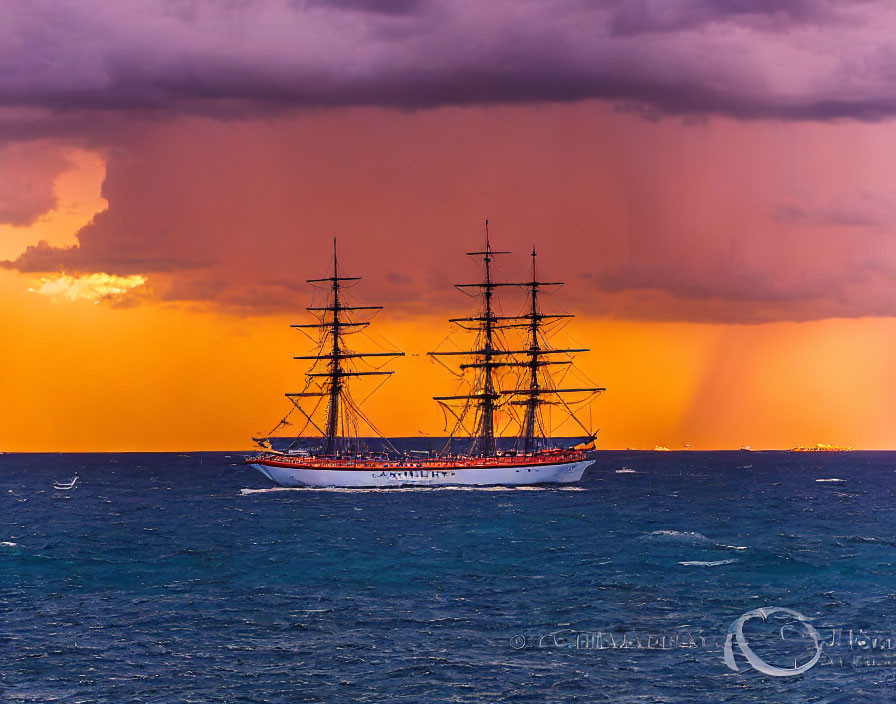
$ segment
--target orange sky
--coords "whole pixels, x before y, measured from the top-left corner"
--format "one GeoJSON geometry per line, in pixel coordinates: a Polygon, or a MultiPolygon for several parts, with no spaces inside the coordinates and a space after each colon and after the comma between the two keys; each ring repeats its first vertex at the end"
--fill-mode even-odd
{"type": "Polygon", "coordinates": [[[277,123],[229,125],[195,119],[148,129],[123,155],[58,144],[69,165],[53,178],[57,204],[28,225],[0,225],[0,260],[14,259],[41,240],[58,249],[113,235],[148,262],[165,252],[145,249],[162,241],[186,261],[197,254],[220,257],[224,291],[204,298],[207,271],[122,268],[118,279],[97,266],[61,279],[53,272],[0,269],[0,321],[6,336],[0,351],[0,450],[14,451],[240,449],[253,433],[269,429],[289,408],[281,393],[296,389],[303,368],[291,359],[309,346],[287,323],[299,321],[305,290],[263,307],[265,256],[281,278],[293,268],[295,281],[326,272],[328,235],[348,231],[343,261],[350,272],[370,276],[357,293],[371,303],[388,303],[374,329],[410,355],[392,366],[398,372],[366,406],[384,432],[393,435],[442,434],[442,415],[429,396],[451,390],[451,379],[423,355],[446,335],[448,314],[464,312],[467,301],[434,277],[441,265],[447,277],[472,275],[461,254],[481,236],[480,213],[493,200],[498,232],[520,257],[536,231],[549,271],[569,281],[557,301],[581,315],[567,330],[595,352],[577,359],[584,372],[609,390],[592,408],[601,447],[779,447],[826,442],[866,448],[894,448],[896,318],[856,315],[857,309],[893,304],[874,273],[892,260],[892,245],[876,250],[891,214],[885,195],[896,143],[881,126],[803,126],[784,133],[775,124],[649,122],[599,107],[449,111],[415,114],[348,112],[316,122],[309,116],[277,123]],[[245,204],[225,202],[216,177],[241,189],[240,171],[248,182],[267,172],[282,191],[245,191],[245,204]],[[152,228],[140,234],[125,216],[139,191],[152,228]],[[240,238],[225,232],[227,222],[267,208],[257,232],[240,220],[240,238]],[[409,284],[384,276],[390,266],[407,271],[419,259],[426,273],[409,284]],[[387,165],[373,146],[385,135],[401,146],[387,165]],[[464,161],[481,147],[484,134],[497,145],[480,163],[464,161]],[[278,238],[288,243],[288,255],[253,251],[258,241],[272,247],[278,238]],[[259,158],[228,167],[220,147],[259,158]],[[629,289],[613,284],[613,272],[650,283],[629,289]],[[297,155],[303,155],[301,187],[286,179],[297,155]],[[295,238],[282,225],[297,213],[308,214],[295,238]],[[414,189],[401,212],[383,198],[414,189]],[[869,224],[849,220],[856,209],[877,219],[869,224]],[[80,231],[108,207],[110,219],[80,231]],[[197,242],[183,243],[185,220],[197,242]],[[451,134],[450,146],[434,143],[438,134],[451,134]],[[187,167],[163,176],[177,159],[187,167]],[[283,145],[283,159],[273,157],[274,145],[283,145]],[[762,297],[747,297],[753,281],[762,297]],[[325,167],[336,152],[343,161],[325,167]],[[278,141],[292,130],[292,144],[278,141]]]}
{"type": "MultiPolygon", "coordinates": [[[[4,327],[11,332],[0,353],[4,373],[0,401],[5,411],[0,443],[8,451],[38,451],[235,449],[246,446],[250,434],[269,429],[289,408],[281,393],[298,387],[302,367],[290,358],[309,349],[283,316],[245,318],[186,310],[178,306],[153,304],[117,309],[84,301],[52,300],[23,292],[19,275],[4,273],[0,279],[5,302],[4,327]]],[[[573,332],[595,350],[579,359],[583,371],[609,388],[592,409],[602,448],[692,445],[694,449],[737,447],[780,447],[823,441],[869,448],[891,448],[896,444],[892,427],[896,322],[891,319],[828,320],[808,323],[779,323],[754,326],[629,322],[588,318],[577,320],[573,332]]],[[[441,434],[442,416],[427,395],[451,390],[451,379],[427,358],[410,356],[393,365],[398,372],[365,406],[384,432],[395,435],[441,434]]],[[[423,318],[398,324],[383,313],[377,331],[410,353],[425,352],[443,339],[446,328],[443,318],[423,318]]]]}
{"type": "MultiPolygon", "coordinates": [[[[234,315],[192,304],[147,301],[123,307],[90,300],[89,287],[76,293],[76,301],[64,294],[42,295],[33,291],[42,276],[0,271],[0,291],[6,343],[0,349],[0,403],[4,409],[0,446],[7,451],[38,451],[239,449],[246,446],[249,435],[270,428],[288,407],[281,393],[296,388],[302,369],[290,356],[307,352],[308,342],[286,326],[298,317],[283,315],[234,315]]],[[[896,431],[892,429],[896,321],[891,318],[830,319],[803,323],[783,322],[753,325],[629,321],[583,316],[568,331],[595,351],[578,359],[584,372],[610,389],[592,408],[602,448],[692,445],[694,449],[734,447],[782,447],[824,441],[866,448],[896,447],[896,431]]],[[[441,434],[443,417],[428,395],[447,390],[452,383],[442,369],[420,354],[436,346],[447,331],[443,316],[391,315],[385,310],[376,320],[376,330],[410,354],[393,366],[398,372],[366,406],[384,432],[394,435],[441,434]]],[[[57,179],[60,207],[32,226],[33,234],[63,245],[71,240],[71,225],[80,223],[91,209],[105,207],[95,190],[103,176],[95,160],[79,152],[75,170],[57,179]]],[[[20,228],[2,242],[10,257],[29,240],[29,228],[20,228]]],[[[576,291],[569,287],[561,301],[575,308],[576,291]]]]}

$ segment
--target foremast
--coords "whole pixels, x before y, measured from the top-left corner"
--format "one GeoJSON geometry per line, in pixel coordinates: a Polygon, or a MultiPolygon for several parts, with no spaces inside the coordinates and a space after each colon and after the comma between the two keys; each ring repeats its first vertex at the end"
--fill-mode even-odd
{"type": "Polygon", "coordinates": [[[328,299],[325,306],[310,306],[305,309],[318,317],[318,323],[306,324],[292,324],[293,329],[318,329],[318,353],[311,355],[294,356],[295,360],[312,360],[312,367],[306,374],[306,383],[304,391],[285,394],[307,420],[306,426],[310,424],[322,434],[324,441],[324,453],[328,456],[338,456],[348,450],[346,440],[351,437],[357,438],[359,421],[363,420],[376,433],[376,429],[350,396],[349,379],[364,376],[390,376],[394,371],[377,369],[369,370],[357,370],[355,361],[369,358],[405,356],[403,352],[360,352],[350,349],[345,340],[346,335],[358,332],[369,325],[369,321],[356,321],[351,318],[356,311],[379,311],[383,306],[373,305],[347,305],[343,293],[346,282],[357,282],[361,277],[340,276],[335,237],[333,248],[333,276],[306,281],[313,286],[324,284],[328,289],[328,299]],[[324,428],[320,428],[313,419],[314,411],[306,412],[298,399],[315,398],[327,400],[324,428]]]}

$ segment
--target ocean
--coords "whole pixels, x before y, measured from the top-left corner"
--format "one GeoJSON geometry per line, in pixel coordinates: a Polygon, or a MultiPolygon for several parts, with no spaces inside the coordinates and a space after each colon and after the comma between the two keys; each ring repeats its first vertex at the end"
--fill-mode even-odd
{"type": "Polygon", "coordinates": [[[221,702],[389,702],[522,703],[611,702],[623,704],[896,702],[896,665],[896,453],[605,452],[576,486],[515,489],[277,490],[233,453],[0,455],[0,698],[1,702],[221,702]],[[52,482],[81,476],[73,491],[55,491],[52,482]]]}

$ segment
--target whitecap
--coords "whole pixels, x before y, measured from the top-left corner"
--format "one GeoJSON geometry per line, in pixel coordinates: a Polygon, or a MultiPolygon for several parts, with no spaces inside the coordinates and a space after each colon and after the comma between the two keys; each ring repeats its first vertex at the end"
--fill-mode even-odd
{"type": "Polygon", "coordinates": [[[9,541],[0,541],[0,546],[7,547],[17,547],[18,545],[17,543],[9,541]]]}
{"type": "Polygon", "coordinates": [[[680,561],[679,564],[683,566],[704,566],[708,567],[715,566],[719,566],[738,562],[738,559],[724,559],[726,560],[710,561],[680,561]]]}
{"type": "Polygon", "coordinates": [[[874,543],[881,542],[878,538],[869,536],[848,535],[842,538],[848,540],[855,542],[874,543]]]}
{"type": "Polygon", "coordinates": [[[839,478],[819,478],[814,481],[821,483],[832,482],[843,482],[846,480],[839,478]]]}
{"type": "Polygon", "coordinates": [[[670,530],[657,530],[650,533],[651,536],[657,537],[661,537],[682,542],[711,543],[712,541],[702,534],[698,532],[670,530]]]}
{"type": "Polygon", "coordinates": [[[746,546],[731,545],[716,543],[708,538],[704,535],[698,532],[667,530],[658,530],[650,533],[650,537],[667,539],[671,541],[693,544],[710,545],[716,548],[741,551],[749,548],[746,546]]]}

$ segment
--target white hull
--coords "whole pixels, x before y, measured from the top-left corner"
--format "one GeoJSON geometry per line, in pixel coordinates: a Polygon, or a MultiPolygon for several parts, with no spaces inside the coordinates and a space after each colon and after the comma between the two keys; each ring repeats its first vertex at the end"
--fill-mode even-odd
{"type": "Polygon", "coordinates": [[[504,486],[555,483],[572,483],[580,480],[585,470],[594,460],[587,460],[573,462],[525,466],[481,467],[431,470],[427,469],[396,468],[361,470],[346,470],[298,467],[275,466],[264,464],[252,464],[255,468],[278,485],[286,487],[393,487],[413,485],[428,486],[464,485],[469,486],[504,486]]]}

